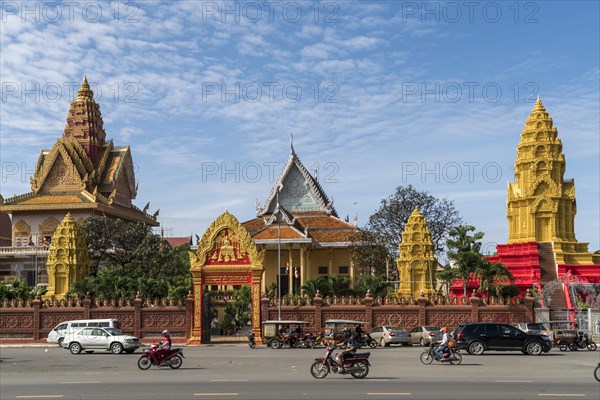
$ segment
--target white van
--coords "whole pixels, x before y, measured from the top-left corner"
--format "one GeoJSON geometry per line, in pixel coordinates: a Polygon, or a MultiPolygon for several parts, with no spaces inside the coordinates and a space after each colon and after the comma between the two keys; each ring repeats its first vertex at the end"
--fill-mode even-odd
{"type": "Polygon", "coordinates": [[[59,324],[48,334],[47,341],[49,343],[58,343],[60,347],[64,338],[67,333],[71,333],[85,327],[103,327],[119,329],[120,330],[121,326],[120,321],[115,319],[92,319],[90,320],[80,320],[66,321],[59,324]]]}

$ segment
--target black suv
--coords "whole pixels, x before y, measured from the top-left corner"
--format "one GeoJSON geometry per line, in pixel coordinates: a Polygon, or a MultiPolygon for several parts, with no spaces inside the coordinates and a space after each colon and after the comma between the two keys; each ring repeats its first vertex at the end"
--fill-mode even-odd
{"type": "Polygon", "coordinates": [[[478,355],[482,354],[487,350],[498,350],[502,351],[519,350],[524,354],[537,355],[550,350],[552,343],[546,335],[534,334],[526,333],[508,324],[494,323],[468,323],[459,326],[453,335],[457,341],[459,348],[466,349],[469,354],[478,355]]]}

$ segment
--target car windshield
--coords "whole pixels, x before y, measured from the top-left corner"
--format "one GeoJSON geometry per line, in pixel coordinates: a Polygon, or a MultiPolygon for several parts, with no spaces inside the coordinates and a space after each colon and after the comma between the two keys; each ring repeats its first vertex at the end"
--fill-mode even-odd
{"type": "Polygon", "coordinates": [[[104,328],[105,331],[109,333],[109,334],[113,336],[122,335],[122,332],[120,330],[113,328],[104,328]]]}
{"type": "Polygon", "coordinates": [[[386,326],[385,328],[390,331],[403,331],[405,330],[401,327],[395,326],[386,326]]]}

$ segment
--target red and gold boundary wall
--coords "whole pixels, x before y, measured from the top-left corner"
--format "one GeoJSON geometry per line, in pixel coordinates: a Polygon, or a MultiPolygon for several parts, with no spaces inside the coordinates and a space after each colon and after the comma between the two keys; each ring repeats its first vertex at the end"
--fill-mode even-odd
{"type": "MultiPolygon", "coordinates": [[[[309,323],[305,330],[316,332],[321,331],[327,319],[349,319],[367,322],[367,329],[382,325],[402,326],[408,329],[421,325],[447,326],[451,330],[466,322],[500,322],[504,323],[535,322],[534,299],[530,296],[509,298],[483,297],[457,298],[439,297],[399,299],[394,297],[374,298],[368,294],[363,298],[356,297],[322,298],[318,293],[314,298],[297,299],[295,304],[283,300],[281,307],[281,318],[287,320],[302,320],[309,323]]],[[[124,332],[141,338],[160,336],[162,329],[168,329],[175,338],[191,339],[193,322],[194,299],[191,295],[177,304],[163,300],[148,301],[137,297],[133,300],[121,301],[106,300],[102,301],[86,298],[79,300],[44,301],[37,299],[30,301],[4,301],[0,306],[0,342],[9,339],[42,341],[59,322],[81,319],[115,318],[120,320],[124,332]]],[[[263,298],[261,302],[261,321],[278,319],[279,307],[275,299],[263,298]]]]}
{"type": "Polygon", "coordinates": [[[188,338],[191,333],[194,300],[192,296],[188,296],[185,300],[175,303],[164,299],[144,300],[138,296],[132,300],[98,300],[87,297],[79,300],[42,300],[38,298],[27,302],[5,300],[0,307],[0,341],[14,339],[35,341],[46,338],[48,334],[55,326],[64,321],[86,319],[103,319],[114,318],[120,320],[122,329],[126,333],[142,338],[147,337],[159,337],[163,329],[168,329],[174,337],[188,338]]]}
{"type": "MultiPolygon", "coordinates": [[[[416,326],[425,325],[445,326],[452,330],[466,322],[497,322],[511,324],[519,322],[535,322],[534,299],[529,294],[524,297],[504,298],[488,297],[490,298],[472,296],[468,298],[427,297],[421,296],[416,299],[374,298],[368,294],[363,298],[350,297],[328,298],[323,299],[318,293],[315,298],[298,300],[296,305],[283,301],[281,307],[281,320],[300,320],[308,322],[307,331],[318,332],[322,330],[327,319],[347,319],[367,322],[367,330],[377,326],[386,325],[399,326],[410,329],[416,326]]],[[[264,297],[261,301],[262,320],[278,320],[279,307],[276,301],[264,297]]]]}

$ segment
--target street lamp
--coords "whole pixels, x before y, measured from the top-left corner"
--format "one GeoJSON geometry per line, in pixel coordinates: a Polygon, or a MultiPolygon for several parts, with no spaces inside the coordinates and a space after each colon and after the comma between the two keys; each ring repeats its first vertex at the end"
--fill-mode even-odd
{"type": "MultiPolygon", "coordinates": [[[[277,286],[278,290],[278,320],[281,320],[281,229],[280,231],[281,225],[281,221],[277,220],[278,226],[278,282],[277,286]]],[[[279,195],[279,189],[278,187],[276,197],[277,195],[277,204],[275,212],[277,219],[280,214],[279,195]]]]}

